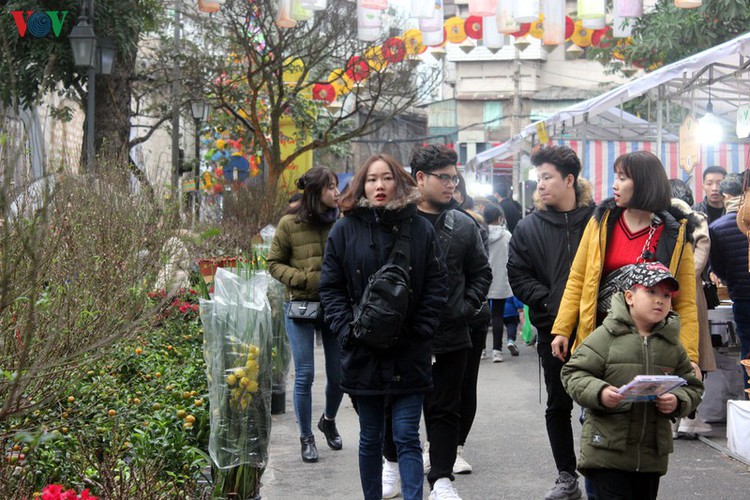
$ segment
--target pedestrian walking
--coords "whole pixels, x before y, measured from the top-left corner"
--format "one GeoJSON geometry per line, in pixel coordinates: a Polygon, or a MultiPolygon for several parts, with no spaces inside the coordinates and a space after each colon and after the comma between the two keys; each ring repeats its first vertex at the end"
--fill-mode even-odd
{"type": "Polygon", "coordinates": [[[312,430],[312,388],[314,376],[314,344],[316,328],[322,332],[326,371],[325,410],[318,423],[318,427],[323,433],[329,447],[334,450],[342,450],[342,439],[336,427],[335,420],[343,395],[340,385],[340,349],[337,341],[320,311],[315,318],[297,319],[293,317],[295,303],[300,303],[307,307],[314,307],[319,304],[319,282],[325,246],[329,231],[339,216],[338,202],[339,196],[337,175],[330,170],[322,167],[313,167],[296,181],[296,186],[304,192],[296,205],[291,205],[289,211],[279,222],[267,260],[270,274],[286,286],[289,299],[285,324],[290,343],[294,365],[294,388],[293,403],[300,434],[301,454],[303,462],[317,462],[318,452],[312,430]]]}
{"type": "MultiPolygon", "coordinates": [[[[498,363],[503,361],[502,352],[505,303],[508,298],[512,297],[512,292],[508,278],[507,268],[509,245],[511,234],[506,227],[503,213],[501,207],[494,205],[487,205],[484,212],[489,230],[488,242],[489,246],[489,260],[492,271],[492,281],[487,295],[490,302],[493,345],[492,350],[492,363],[498,363]]],[[[513,355],[517,355],[518,351],[515,345],[515,336],[512,342],[509,335],[508,340],[508,350],[513,355]]]]}
{"type": "Polygon", "coordinates": [[[397,468],[404,499],[421,500],[423,495],[423,474],[419,432],[419,425],[424,397],[433,387],[430,367],[432,350],[431,341],[447,299],[445,269],[431,224],[417,215],[416,203],[421,198],[414,181],[398,162],[388,155],[380,154],[369,158],[353,178],[341,205],[345,217],[336,224],[330,233],[323,263],[320,291],[328,320],[341,345],[342,359],[342,389],[352,397],[358,413],[360,427],[359,442],[359,472],[364,499],[379,500],[383,497],[381,477],[386,473],[396,475],[389,466],[384,472],[383,448],[386,420],[386,406],[390,407],[390,419],[398,460],[397,468]],[[409,294],[407,319],[395,333],[398,337],[396,346],[383,351],[375,350],[353,335],[354,304],[359,304],[371,278],[388,260],[400,234],[405,231],[409,234],[409,294]]]}

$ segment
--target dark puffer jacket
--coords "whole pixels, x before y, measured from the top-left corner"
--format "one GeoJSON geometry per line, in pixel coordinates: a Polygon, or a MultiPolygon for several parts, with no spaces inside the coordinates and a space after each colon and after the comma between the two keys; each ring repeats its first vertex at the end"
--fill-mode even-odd
{"type": "Polygon", "coordinates": [[[581,435],[581,448],[578,467],[585,475],[586,470],[606,468],[628,471],[667,473],[668,453],[673,451],[670,417],[685,417],[699,405],[703,391],[703,383],[696,378],[686,351],[679,341],[680,320],[676,313],[670,312],[665,320],[655,325],[649,337],[641,336],[634,324],[622,292],[613,295],[610,313],[599,328],[586,338],[563,367],[561,377],[566,390],[576,402],[586,409],[585,418],[581,435]],[[598,397],[606,386],[622,387],[638,375],[677,375],[686,380],[688,384],[671,391],[678,400],[677,408],[670,416],[658,412],[653,402],[624,402],[611,409],[604,407],[598,397]]]}
{"type": "Polygon", "coordinates": [[[433,348],[434,353],[445,353],[472,347],[468,326],[474,321],[475,315],[480,314],[492,280],[492,273],[479,225],[472,217],[467,215],[453,199],[446,209],[440,214],[435,225],[435,229],[447,270],[448,301],[440,316],[440,323],[435,333],[433,348]],[[453,212],[453,227],[449,237],[445,225],[448,212],[453,212]]]}
{"type": "Polygon", "coordinates": [[[730,298],[734,301],[741,300],[750,300],[750,273],[748,269],[748,238],[740,230],[737,225],[737,202],[731,200],[728,204],[728,213],[712,223],[709,228],[711,242],[710,255],[710,261],[712,270],[727,286],[730,298]]]}
{"type": "Polygon", "coordinates": [[[431,368],[432,340],[439,316],[447,301],[446,274],[431,223],[417,215],[415,202],[419,195],[416,188],[410,197],[392,202],[384,210],[361,206],[335,224],[329,235],[324,258],[320,287],[320,294],[326,317],[342,346],[342,389],[352,395],[411,394],[428,392],[432,387],[431,368]],[[359,302],[369,278],[387,261],[395,241],[393,228],[411,218],[410,286],[412,291],[409,316],[405,335],[400,346],[384,353],[377,353],[351,339],[350,323],[353,319],[352,305],[359,302]]]}

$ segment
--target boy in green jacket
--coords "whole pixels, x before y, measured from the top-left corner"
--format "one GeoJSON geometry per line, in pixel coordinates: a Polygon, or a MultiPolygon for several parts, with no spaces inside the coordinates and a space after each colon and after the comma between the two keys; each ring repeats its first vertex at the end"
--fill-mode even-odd
{"type": "Polygon", "coordinates": [[[680,325],[678,315],[671,311],[672,297],[680,287],[667,268],[659,263],[634,264],[624,275],[623,292],[615,293],[607,319],[576,350],[562,370],[562,382],[573,400],[585,408],[578,468],[589,480],[598,499],[657,499],[660,476],[667,473],[668,455],[673,449],[670,419],[686,416],[698,406],[703,392],[702,382],[695,377],[689,358],[678,338],[680,325]],[[678,375],[688,383],[649,402],[626,401],[617,389],[629,382],[637,375],[678,375]]]}

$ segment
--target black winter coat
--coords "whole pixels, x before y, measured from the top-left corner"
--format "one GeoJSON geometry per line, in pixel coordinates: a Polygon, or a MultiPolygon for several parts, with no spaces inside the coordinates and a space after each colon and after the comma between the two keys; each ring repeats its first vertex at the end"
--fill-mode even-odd
{"type": "Polygon", "coordinates": [[[447,270],[448,301],[440,316],[440,323],[435,333],[432,352],[439,353],[451,352],[470,348],[472,344],[469,332],[469,326],[475,316],[483,306],[492,280],[492,272],[478,222],[461,210],[453,199],[446,209],[440,214],[435,225],[435,229],[447,270]],[[452,230],[449,238],[445,225],[446,217],[449,210],[454,213],[452,230]]]}
{"type": "Polygon", "coordinates": [[[566,285],[570,270],[584,230],[593,212],[594,207],[589,205],[589,197],[580,197],[577,208],[568,212],[557,212],[542,205],[519,222],[509,244],[508,277],[514,296],[529,307],[529,319],[537,329],[540,342],[551,342],[551,332],[566,285]]]}
{"type": "Polygon", "coordinates": [[[710,256],[711,269],[719,278],[727,284],[729,296],[733,301],[742,300],[750,300],[750,273],[748,269],[748,238],[740,230],[737,225],[737,211],[726,214],[712,223],[709,227],[709,232],[711,241],[710,256]]]}
{"type": "Polygon", "coordinates": [[[394,210],[381,210],[361,206],[335,224],[329,235],[322,266],[320,293],[326,319],[342,346],[342,390],[352,395],[414,394],[432,390],[431,363],[433,333],[447,299],[446,274],[431,223],[417,215],[416,205],[409,204],[394,210]],[[400,346],[382,354],[358,344],[350,335],[350,323],[353,319],[353,305],[359,302],[369,278],[387,261],[395,241],[393,227],[411,218],[410,286],[412,291],[409,317],[400,346]]]}

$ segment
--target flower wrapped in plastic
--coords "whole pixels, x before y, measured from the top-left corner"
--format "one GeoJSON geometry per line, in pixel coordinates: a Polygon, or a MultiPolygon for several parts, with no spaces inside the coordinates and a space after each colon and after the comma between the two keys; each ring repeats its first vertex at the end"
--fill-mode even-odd
{"type": "Polygon", "coordinates": [[[209,441],[209,453],[214,466],[214,497],[245,499],[256,497],[260,489],[260,478],[267,462],[271,425],[271,394],[273,337],[271,327],[271,308],[267,297],[268,277],[259,273],[245,278],[221,268],[216,273],[213,300],[201,300],[201,318],[204,329],[204,357],[206,362],[211,412],[211,427],[209,441]]]}

